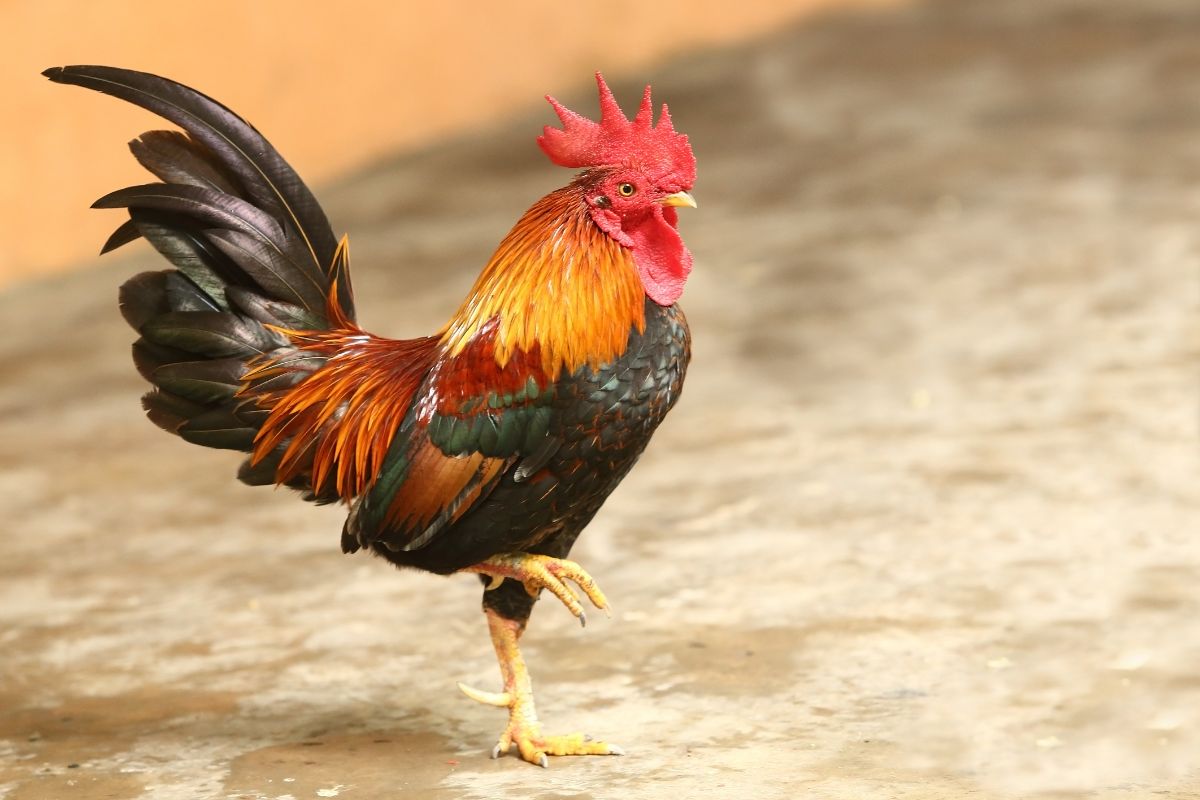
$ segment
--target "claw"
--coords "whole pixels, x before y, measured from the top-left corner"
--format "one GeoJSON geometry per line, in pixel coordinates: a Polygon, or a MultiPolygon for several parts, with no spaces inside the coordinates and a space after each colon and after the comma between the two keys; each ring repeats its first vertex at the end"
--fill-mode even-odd
{"type": "Polygon", "coordinates": [[[512,703],[511,695],[507,692],[489,692],[476,689],[458,681],[457,686],[466,696],[480,703],[487,705],[506,708],[511,707],[512,703]]]}
{"type": "Polygon", "coordinates": [[[539,759],[539,765],[544,769],[549,767],[549,763],[547,755],[544,753],[542,753],[539,759]]]}
{"type": "Polygon", "coordinates": [[[507,748],[502,748],[498,742],[493,748],[491,752],[491,759],[498,759],[502,755],[507,754],[507,748]]]}
{"type": "Polygon", "coordinates": [[[496,588],[505,577],[520,581],[530,596],[537,597],[543,588],[548,590],[558,598],[574,616],[580,618],[582,625],[586,625],[582,603],[568,583],[574,583],[595,607],[601,609],[611,618],[611,608],[606,597],[589,574],[578,564],[572,561],[525,553],[511,553],[492,557],[465,570],[491,576],[487,591],[496,588]]]}

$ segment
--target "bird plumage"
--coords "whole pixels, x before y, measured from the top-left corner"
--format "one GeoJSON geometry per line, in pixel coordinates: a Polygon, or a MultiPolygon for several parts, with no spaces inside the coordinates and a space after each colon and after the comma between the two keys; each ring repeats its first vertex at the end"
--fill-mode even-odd
{"type": "MultiPolygon", "coordinates": [[[[674,303],[692,265],[676,229],[675,205],[688,204],[696,165],[686,138],[675,131],[666,109],[655,127],[648,87],[637,117],[627,121],[600,76],[602,120],[596,124],[551,100],[565,128],[548,128],[538,142],[556,163],[586,168],[570,184],[536,202],[504,238],[461,305],[440,331],[407,341],[378,337],[360,328],[355,319],[347,240],[337,241],[324,212],[294,170],[254,128],[213,99],[162,77],[106,67],[79,66],[46,70],[47,78],[115,95],[174,121],[184,132],[150,131],[129,145],[136,159],[161,181],[111,192],[94,206],[127,209],[129,216],[104,245],[105,252],[145,237],[175,268],[132,277],[120,290],[121,312],[141,336],[134,346],[135,365],[154,387],[142,400],[154,423],[196,444],[248,452],[238,477],[248,484],[287,484],[316,502],[341,502],[350,507],[341,542],[346,552],[367,548],[396,564],[442,573],[474,571],[490,577],[484,601],[494,635],[513,642],[498,654],[519,661],[515,646],[535,596],[600,506],[633,465],[680,392],[691,348],[686,321],[674,303]]],[[[513,709],[532,708],[532,697],[512,690],[513,709]]],[[[580,569],[562,572],[592,586],[580,569]]]]}

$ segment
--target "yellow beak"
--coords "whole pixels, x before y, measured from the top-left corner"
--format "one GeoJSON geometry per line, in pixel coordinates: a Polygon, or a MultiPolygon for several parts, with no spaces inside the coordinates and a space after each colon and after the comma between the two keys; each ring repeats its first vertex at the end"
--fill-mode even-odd
{"type": "Polygon", "coordinates": [[[680,207],[684,206],[693,208],[697,208],[697,204],[694,198],[686,191],[680,191],[663,197],[659,202],[663,205],[680,207]]]}

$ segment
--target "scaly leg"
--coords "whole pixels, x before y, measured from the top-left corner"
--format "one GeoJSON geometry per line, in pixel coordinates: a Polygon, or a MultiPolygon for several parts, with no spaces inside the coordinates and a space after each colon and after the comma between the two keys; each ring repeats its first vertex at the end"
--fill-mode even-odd
{"type": "Polygon", "coordinates": [[[459,688],[469,697],[482,703],[509,709],[509,721],[492,752],[493,759],[509,751],[514,743],[522,760],[545,767],[549,766],[547,756],[578,755],[624,755],[623,750],[615,745],[593,740],[580,733],[556,736],[542,735],[533,697],[531,682],[525,663],[518,647],[518,640],[524,629],[523,623],[505,618],[491,609],[486,609],[490,635],[497,655],[504,685],[504,691],[497,693],[481,691],[459,683],[459,688]]]}
{"type": "Polygon", "coordinates": [[[524,553],[509,553],[493,557],[463,570],[489,576],[493,579],[488,589],[495,589],[505,577],[524,584],[526,591],[535,598],[542,588],[548,589],[563,602],[571,613],[579,619],[582,625],[586,625],[586,615],[578,598],[565,581],[569,580],[576,584],[596,607],[609,614],[610,607],[606,597],[588,573],[576,562],[543,555],[524,553]]]}

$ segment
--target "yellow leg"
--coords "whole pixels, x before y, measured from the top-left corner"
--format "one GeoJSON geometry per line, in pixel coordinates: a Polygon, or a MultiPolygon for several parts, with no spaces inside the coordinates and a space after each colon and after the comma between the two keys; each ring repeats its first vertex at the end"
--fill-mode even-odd
{"type": "Polygon", "coordinates": [[[531,596],[536,597],[541,589],[547,589],[560,599],[570,612],[579,619],[582,625],[586,625],[586,615],[579,599],[565,581],[570,581],[576,584],[595,606],[609,614],[610,606],[606,597],[588,573],[577,563],[569,560],[525,553],[512,553],[495,556],[463,570],[491,576],[492,582],[487,589],[495,589],[505,577],[521,582],[531,596]]]}
{"type": "Polygon", "coordinates": [[[544,767],[548,766],[548,756],[578,755],[624,755],[624,751],[617,746],[594,740],[580,733],[556,736],[542,735],[533,697],[531,682],[525,663],[518,646],[518,640],[523,630],[522,623],[502,617],[490,609],[485,611],[488,621],[490,634],[497,655],[505,691],[498,693],[484,692],[459,683],[459,688],[469,697],[483,703],[509,709],[509,721],[492,752],[493,759],[510,751],[514,743],[522,760],[544,767]]]}

